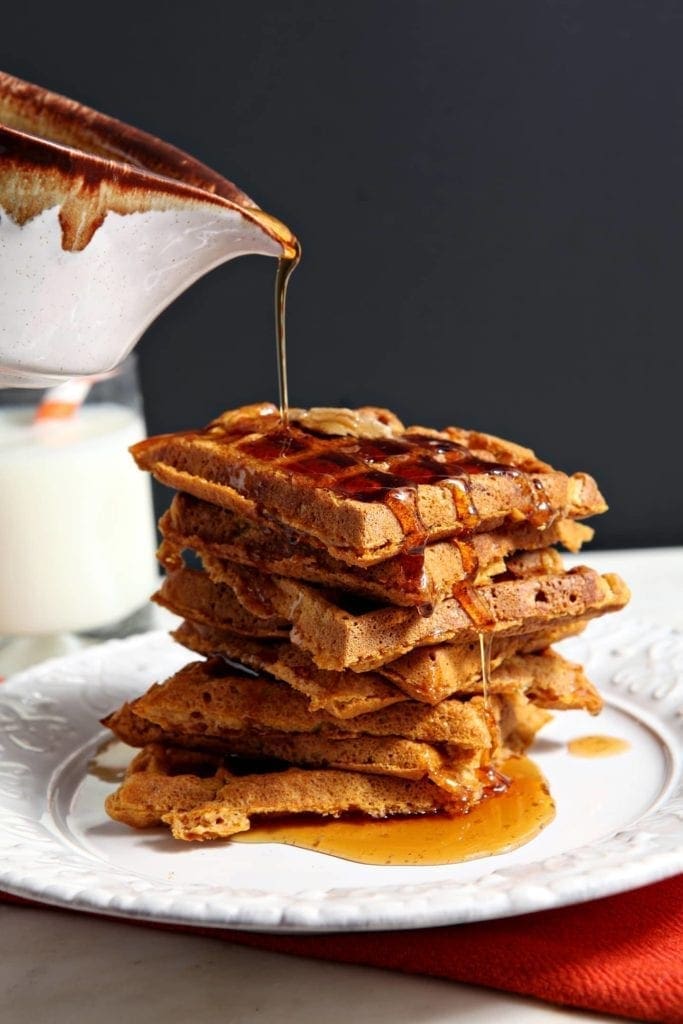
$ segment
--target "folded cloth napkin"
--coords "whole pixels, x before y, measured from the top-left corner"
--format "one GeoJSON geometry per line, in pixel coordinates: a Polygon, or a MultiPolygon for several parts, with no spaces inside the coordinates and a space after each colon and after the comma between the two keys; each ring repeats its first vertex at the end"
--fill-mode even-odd
{"type": "MultiPolygon", "coordinates": [[[[660,1024],[683,1024],[683,875],[619,895],[559,909],[472,924],[418,930],[285,936],[189,926],[161,926],[176,930],[198,933],[261,949],[328,960],[392,969],[491,987],[555,1003],[660,1024]]],[[[0,894],[0,898],[15,901],[16,897],[0,894]]]]}

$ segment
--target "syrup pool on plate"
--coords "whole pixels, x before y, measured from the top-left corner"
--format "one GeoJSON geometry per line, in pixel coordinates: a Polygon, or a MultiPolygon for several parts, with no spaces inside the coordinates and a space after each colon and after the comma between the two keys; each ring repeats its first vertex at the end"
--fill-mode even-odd
{"type": "Polygon", "coordinates": [[[555,817],[555,806],[542,773],[527,757],[511,757],[501,768],[511,782],[505,791],[485,799],[466,814],[452,817],[441,814],[434,814],[378,820],[363,818],[321,821],[304,820],[292,815],[289,819],[255,824],[249,831],[233,837],[233,841],[244,843],[282,843],[366,864],[389,865],[435,865],[456,863],[510,851],[532,840],[555,817]]]}

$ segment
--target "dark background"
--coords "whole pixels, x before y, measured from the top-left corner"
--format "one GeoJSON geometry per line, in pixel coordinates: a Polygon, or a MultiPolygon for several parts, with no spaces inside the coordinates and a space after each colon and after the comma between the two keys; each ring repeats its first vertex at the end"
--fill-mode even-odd
{"type": "MultiPolygon", "coordinates": [[[[674,0],[383,0],[349,0],[342,4],[300,0],[215,1],[202,4],[102,5],[7,5],[3,9],[0,64],[5,70],[65,93],[173,142],[219,170],[292,227],[304,244],[304,259],[292,282],[288,326],[292,404],[385,404],[409,422],[468,425],[513,437],[564,469],[587,469],[597,476],[613,509],[599,524],[597,546],[672,544],[683,542],[683,479],[680,439],[683,237],[683,6],[674,0]]],[[[139,348],[150,432],[201,425],[224,408],[277,396],[271,296],[275,266],[271,259],[249,258],[226,264],[193,287],[153,325],[139,348]]]]}

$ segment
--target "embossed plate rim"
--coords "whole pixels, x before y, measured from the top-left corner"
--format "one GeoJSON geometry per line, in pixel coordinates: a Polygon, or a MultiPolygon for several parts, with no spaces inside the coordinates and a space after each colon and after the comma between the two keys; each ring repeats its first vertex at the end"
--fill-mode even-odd
{"type": "MultiPolygon", "coordinates": [[[[149,680],[150,664],[183,663],[187,656],[160,631],[109,643],[31,668],[0,687],[0,744],[11,742],[16,752],[13,761],[3,757],[0,768],[0,887],[11,893],[50,904],[126,918],[249,930],[298,932],[426,927],[515,915],[609,895],[668,877],[683,869],[683,793],[678,745],[683,734],[683,635],[677,630],[639,622],[627,614],[595,624],[589,633],[565,645],[565,653],[586,663],[589,673],[602,664],[601,688],[607,698],[659,738],[671,761],[662,793],[643,816],[596,842],[535,862],[495,870],[471,883],[450,879],[410,885],[383,885],[379,888],[343,887],[287,893],[211,885],[183,887],[161,878],[152,879],[104,862],[55,827],[53,808],[62,767],[96,744],[103,734],[92,722],[122,698],[121,684],[108,681],[125,664],[133,679],[137,673],[149,680]],[[31,774],[46,784],[38,805],[21,791],[31,774]],[[64,693],[79,699],[68,720],[57,712],[64,693]]],[[[131,681],[133,693],[141,688],[131,681]]]]}

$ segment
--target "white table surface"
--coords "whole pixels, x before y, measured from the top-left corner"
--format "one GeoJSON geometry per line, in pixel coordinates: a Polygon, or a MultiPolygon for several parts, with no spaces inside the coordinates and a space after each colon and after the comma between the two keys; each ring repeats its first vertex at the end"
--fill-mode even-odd
{"type": "MultiPolygon", "coordinates": [[[[0,906],[0,1018],[4,1024],[78,1024],[92,1021],[98,1024],[178,1024],[193,1020],[208,1024],[240,1024],[254,1021],[273,1024],[435,1024],[466,1020],[512,1024],[547,1024],[605,1022],[616,1018],[565,1009],[476,987],[360,967],[331,964],[247,949],[215,939],[171,933],[54,910],[0,906]]],[[[619,571],[633,589],[632,611],[644,618],[683,628],[683,548],[585,554],[581,559],[602,571],[619,571]]]]}

